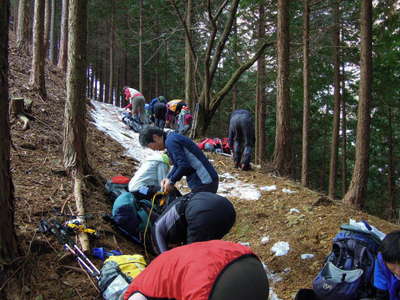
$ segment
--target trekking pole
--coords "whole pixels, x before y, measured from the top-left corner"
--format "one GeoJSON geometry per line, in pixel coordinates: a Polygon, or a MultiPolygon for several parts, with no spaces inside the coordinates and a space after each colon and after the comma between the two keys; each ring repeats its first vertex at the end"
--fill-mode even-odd
{"type": "Polygon", "coordinates": [[[39,226],[39,230],[43,233],[50,233],[54,235],[57,239],[71,254],[75,256],[78,262],[84,269],[88,274],[98,280],[100,279],[100,272],[97,268],[89,259],[70,237],[70,231],[65,227],[61,224],[54,220],[51,220],[50,223],[48,221],[41,219],[39,226]]]}

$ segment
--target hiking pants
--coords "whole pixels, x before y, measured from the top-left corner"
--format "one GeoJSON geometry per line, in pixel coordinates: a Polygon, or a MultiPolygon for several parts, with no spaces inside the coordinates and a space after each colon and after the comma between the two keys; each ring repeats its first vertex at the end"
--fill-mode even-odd
{"type": "Polygon", "coordinates": [[[264,300],[268,298],[269,290],[268,278],[261,262],[255,256],[243,256],[226,267],[221,273],[214,284],[209,300],[241,300],[245,299],[258,300],[264,300]]]}
{"type": "Polygon", "coordinates": [[[156,103],[153,108],[154,113],[155,125],[156,126],[162,129],[166,126],[165,125],[167,110],[166,105],[163,103],[156,103]]]}
{"type": "Polygon", "coordinates": [[[254,127],[252,117],[249,111],[243,110],[239,110],[232,113],[229,126],[229,143],[231,148],[233,152],[233,159],[236,167],[239,167],[242,163],[245,167],[249,167],[251,159],[252,152],[255,140],[254,135],[254,127]]]}
{"type": "Polygon", "coordinates": [[[132,114],[137,118],[143,123],[144,119],[144,112],[145,98],[142,96],[138,96],[132,99],[131,98],[132,108],[132,114]]]}
{"type": "Polygon", "coordinates": [[[217,179],[215,180],[209,184],[205,184],[198,186],[195,187],[191,192],[195,193],[200,192],[204,192],[217,193],[218,188],[219,184],[219,180],[217,179]]]}

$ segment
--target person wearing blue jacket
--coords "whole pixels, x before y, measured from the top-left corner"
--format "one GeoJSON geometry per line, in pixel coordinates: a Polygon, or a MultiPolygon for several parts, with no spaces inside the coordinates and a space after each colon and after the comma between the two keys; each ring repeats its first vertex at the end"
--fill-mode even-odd
{"type": "Polygon", "coordinates": [[[161,184],[164,191],[168,193],[174,190],[174,184],[184,176],[186,176],[187,183],[192,192],[206,192],[217,193],[219,182],[218,175],[214,168],[204,154],[191,139],[175,132],[165,132],[160,128],[153,126],[145,126],[141,131],[139,137],[139,142],[143,147],[147,147],[153,150],[162,150],[166,149],[173,167],[161,184]]]}
{"type": "Polygon", "coordinates": [[[390,233],[384,238],[375,262],[374,277],[374,285],[377,290],[375,300],[400,300],[400,231],[397,230],[390,233]]]}

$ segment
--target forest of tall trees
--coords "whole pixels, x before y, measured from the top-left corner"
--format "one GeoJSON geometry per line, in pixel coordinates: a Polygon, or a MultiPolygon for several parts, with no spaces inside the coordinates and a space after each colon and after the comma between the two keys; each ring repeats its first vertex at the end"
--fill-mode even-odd
{"type": "MultiPolygon", "coordinates": [[[[256,162],[265,168],[300,181],[303,185],[327,193],[332,198],[342,198],[352,205],[389,218],[398,217],[399,189],[399,113],[400,54],[398,33],[400,17],[398,2],[393,0],[371,1],[308,0],[300,1],[221,1],[179,1],[175,0],[127,1],[90,0],[87,5],[86,61],[86,93],[89,98],[119,106],[126,105],[121,90],[127,85],[141,90],[147,101],[162,94],[169,99],[183,98],[194,108],[197,104],[196,127],[193,133],[197,136],[226,136],[229,115],[235,107],[247,109],[253,113],[256,121],[256,162]]],[[[11,1],[11,17],[13,29],[16,33],[18,50],[33,53],[30,87],[39,90],[45,102],[46,94],[43,63],[53,64],[66,73],[70,53],[68,19],[70,1],[20,1],[11,1]]],[[[88,169],[83,164],[79,168],[88,169]]]]}
{"type": "MultiPolygon", "coordinates": [[[[50,105],[47,88],[54,85],[47,73],[49,69],[65,78],[66,100],[59,119],[63,122],[62,165],[64,174],[72,176],[78,216],[85,216],[82,186],[86,179],[96,172],[88,157],[88,111],[91,99],[121,107],[127,104],[122,92],[123,87],[128,86],[140,90],[148,102],[163,94],[168,100],[184,99],[194,113],[194,125],[190,134],[193,139],[208,137],[227,137],[230,113],[236,109],[247,109],[253,114],[255,123],[254,163],[264,172],[297,181],[303,186],[322,193],[353,207],[398,223],[400,219],[400,43],[400,3],[395,0],[304,0],[300,1],[278,0],[197,0],[138,0],[6,0],[0,2],[0,202],[0,265],[8,265],[16,260],[20,252],[14,225],[16,199],[12,175],[9,77],[10,31],[15,39],[15,51],[30,58],[29,79],[24,89],[37,94],[41,102],[50,105]]],[[[88,250],[88,238],[82,232],[80,236],[84,250],[88,250]]]]}

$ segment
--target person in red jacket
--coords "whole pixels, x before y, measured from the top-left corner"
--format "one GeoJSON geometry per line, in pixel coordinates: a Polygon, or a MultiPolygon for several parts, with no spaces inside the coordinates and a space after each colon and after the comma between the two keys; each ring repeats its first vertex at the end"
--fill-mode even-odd
{"type": "Polygon", "coordinates": [[[199,242],[175,248],[163,253],[154,259],[144,271],[132,281],[123,296],[125,300],[151,300],[155,299],[186,300],[242,300],[246,299],[257,300],[268,300],[269,288],[267,276],[262,264],[256,255],[248,247],[231,242],[218,240],[199,242]]]}

